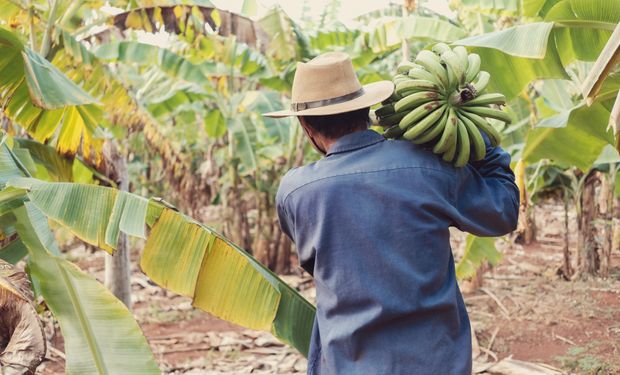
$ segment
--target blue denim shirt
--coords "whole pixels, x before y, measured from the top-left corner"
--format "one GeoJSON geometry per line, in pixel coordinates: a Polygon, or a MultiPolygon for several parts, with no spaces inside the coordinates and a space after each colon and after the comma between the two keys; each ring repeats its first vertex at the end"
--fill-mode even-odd
{"type": "Polygon", "coordinates": [[[282,230],[296,243],[301,266],[313,275],[316,287],[317,310],[308,358],[308,374],[471,374],[471,336],[468,315],[455,278],[454,262],[449,241],[449,226],[481,236],[498,236],[512,231],[517,225],[519,195],[509,163],[511,157],[500,148],[487,147],[486,159],[457,169],[427,149],[405,141],[386,140],[375,132],[368,130],[345,135],[331,147],[326,157],[314,163],[289,171],[282,180],[276,198],[276,204],[282,230]]]}

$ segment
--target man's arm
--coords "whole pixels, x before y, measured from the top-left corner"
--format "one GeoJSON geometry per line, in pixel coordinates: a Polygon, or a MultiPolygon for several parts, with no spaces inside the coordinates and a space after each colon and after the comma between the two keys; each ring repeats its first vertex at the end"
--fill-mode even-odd
{"type": "Polygon", "coordinates": [[[487,147],[487,152],[484,159],[470,164],[467,171],[468,175],[464,180],[461,185],[456,187],[455,207],[457,212],[455,220],[457,228],[479,236],[499,236],[513,231],[517,226],[519,207],[519,190],[515,183],[514,173],[510,168],[510,155],[499,147],[491,147],[487,136],[483,134],[487,147]]]}

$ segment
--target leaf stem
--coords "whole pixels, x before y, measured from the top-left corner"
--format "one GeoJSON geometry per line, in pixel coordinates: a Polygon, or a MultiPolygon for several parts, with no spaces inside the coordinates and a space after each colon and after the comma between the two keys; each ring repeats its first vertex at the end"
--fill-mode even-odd
{"type": "Polygon", "coordinates": [[[51,7],[45,31],[43,38],[40,54],[45,58],[49,52],[51,44],[51,38],[52,28],[55,23],[55,16],[57,9],[59,1],[57,0],[52,0],[51,7]]]}

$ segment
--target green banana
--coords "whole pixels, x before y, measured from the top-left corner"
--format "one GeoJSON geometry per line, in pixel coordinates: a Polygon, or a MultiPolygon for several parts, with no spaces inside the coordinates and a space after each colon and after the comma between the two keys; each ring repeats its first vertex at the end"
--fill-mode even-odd
{"type": "Polygon", "coordinates": [[[468,65],[465,77],[465,81],[467,82],[471,82],[475,79],[478,74],[480,70],[480,66],[481,62],[480,57],[478,54],[472,53],[467,56],[468,64],[468,65]]]}
{"type": "Polygon", "coordinates": [[[473,152],[473,160],[476,161],[481,160],[485,157],[486,153],[486,145],[480,131],[474,124],[470,119],[460,113],[457,113],[458,118],[462,122],[466,129],[468,133],[470,142],[472,144],[473,152]]]}
{"type": "Polygon", "coordinates": [[[473,86],[475,90],[475,96],[477,96],[481,94],[487,86],[489,82],[490,76],[489,72],[484,71],[480,71],[478,75],[478,79],[474,84],[473,82],[473,86]]]}
{"type": "Polygon", "coordinates": [[[382,105],[390,104],[399,100],[402,99],[402,96],[394,92],[393,92],[391,96],[382,102],[382,105]]]}
{"type": "Polygon", "coordinates": [[[407,74],[411,68],[412,69],[414,66],[414,64],[412,62],[408,61],[404,61],[399,64],[397,68],[397,72],[401,74],[407,74]]]}
{"type": "Polygon", "coordinates": [[[442,42],[435,44],[431,49],[435,54],[440,55],[444,52],[444,51],[452,49],[445,43],[442,42]]]}
{"type": "Polygon", "coordinates": [[[438,141],[433,148],[433,152],[437,154],[443,153],[447,151],[456,141],[457,133],[456,129],[457,125],[455,112],[453,108],[450,108],[449,111],[450,111],[447,119],[446,124],[441,137],[438,141]]]}
{"type": "Polygon", "coordinates": [[[415,60],[415,63],[420,65],[427,69],[430,73],[438,77],[444,88],[447,89],[448,87],[448,79],[446,71],[441,64],[439,57],[432,52],[427,50],[423,50],[418,53],[415,60]]]}
{"type": "Polygon", "coordinates": [[[509,114],[501,110],[496,109],[485,106],[470,106],[466,107],[462,107],[464,111],[472,112],[480,116],[493,118],[504,122],[508,124],[512,122],[511,118],[509,114]]]}
{"type": "Polygon", "coordinates": [[[396,125],[408,114],[405,112],[401,112],[399,113],[395,113],[384,117],[380,117],[378,120],[378,124],[383,127],[396,125]]]}
{"type": "Polygon", "coordinates": [[[391,103],[389,104],[383,105],[375,110],[375,115],[379,117],[384,117],[391,114],[395,113],[395,103],[391,103]]]}
{"type": "Polygon", "coordinates": [[[452,70],[456,79],[451,88],[460,85],[464,81],[464,77],[467,66],[462,64],[461,60],[457,54],[451,50],[446,50],[441,54],[441,58],[444,63],[452,70]]]}
{"type": "MultiPolygon", "coordinates": [[[[465,73],[468,71],[469,62],[468,61],[468,53],[466,48],[462,46],[457,46],[453,48],[453,50],[459,58],[460,62],[460,64],[463,68],[464,72],[465,73]]],[[[466,75],[466,74],[464,74],[463,79],[465,79],[466,75]]],[[[467,83],[465,82],[461,82],[461,84],[467,83]]]]}
{"type": "Polygon", "coordinates": [[[501,141],[501,136],[497,130],[482,117],[476,114],[471,112],[463,111],[462,114],[468,118],[480,129],[486,133],[489,138],[491,144],[494,148],[499,145],[501,141]]]}
{"type": "Polygon", "coordinates": [[[426,70],[422,68],[414,68],[409,71],[408,75],[410,78],[417,79],[427,80],[435,83],[439,85],[441,85],[441,83],[438,79],[437,77],[430,73],[426,70]]]}
{"type": "Polygon", "coordinates": [[[393,109],[396,112],[400,112],[412,109],[419,105],[430,101],[439,99],[441,95],[436,92],[430,91],[419,91],[406,96],[401,99],[394,104],[393,109]]]}
{"type": "Polygon", "coordinates": [[[446,103],[440,107],[436,109],[421,120],[415,124],[409,127],[407,131],[403,134],[403,138],[409,140],[413,140],[434,124],[443,114],[447,106],[446,103]]]}
{"type": "Polygon", "coordinates": [[[399,94],[404,96],[403,93],[405,91],[436,91],[436,92],[440,91],[440,87],[436,84],[430,81],[409,79],[407,81],[403,81],[396,84],[396,88],[395,91],[399,94]]]}
{"type": "Polygon", "coordinates": [[[404,133],[406,131],[402,130],[397,124],[392,126],[384,131],[383,136],[386,138],[395,139],[401,137],[404,133]]]}
{"type": "Polygon", "coordinates": [[[456,134],[456,140],[450,144],[446,152],[443,153],[442,158],[444,161],[449,162],[453,162],[454,158],[456,154],[458,138],[458,131],[456,134]]]}
{"type": "Polygon", "coordinates": [[[483,94],[478,96],[462,105],[467,106],[477,106],[495,104],[499,105],[503,105],[506,103],[506,99],[504,95],[500,93],[489,93],[483,94]]]}
{"type": "Polygon", "coordinates": [[[457,119],[458,134],[457,141],[457,153],[456,158],[454,163],[456,167],[461,167],[465,166],[468,162],[470,157],[470,142],[467,129],[461,120],[457,119]]]}
{"type": "Polygon", "coordinates": [[[458,86],[458,80],[453,70],[450,66],[446,64],[446,71],[448,79],[448,84],[449,86],[446,92],[450,92],[455,90],[458,86]]]}
{"type": "Polygon", "coordinates": [[[420,144],[428,142],[438,137],[442,133],[448,118],[449,110],[444,110],[442,116],[439,120],[423,133],[412,140],[413,144],[420,144]]]}
{"type": "Polygon", "coordinates": [[[433,101],[420,106],[411,111],[407,113],[403,112],[407,114],[400,120],[399,125],[402,129],[406,130],[407,129],[421,119],[443,104],[445,104],[439,101],[433,101]]]}

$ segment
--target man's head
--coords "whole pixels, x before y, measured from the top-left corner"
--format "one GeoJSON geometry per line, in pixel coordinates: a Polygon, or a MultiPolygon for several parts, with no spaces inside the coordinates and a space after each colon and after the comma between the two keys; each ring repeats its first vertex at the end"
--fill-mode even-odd
{"type": "Polygon", "coordinates": [[[324,154],[328,151],[332,144],[340,138],[348,134],[368,129],[370,123],[369,114],[369,106],[351,111],[337,114],[314,116],[298,116],[299,121],[308,136],[319,152],[324,154]]]}
{"type": "Polygon", "coordinates": [[[369,107],[386,99],[392,94],[395,85],[390,81],[381,81],[368,84],[362,86],[357,77],[351,59],[347,54],[340,52],[330,52],[318,56],[306,63],[298,62],[292,88],[291,109],[262,114],[269,117],[278,117],[297,116],[304,130],[317,149],[323,153],[328,150],[332,143],[344,135],[357,131],[367,129],[369,122],[369,107]]]}

